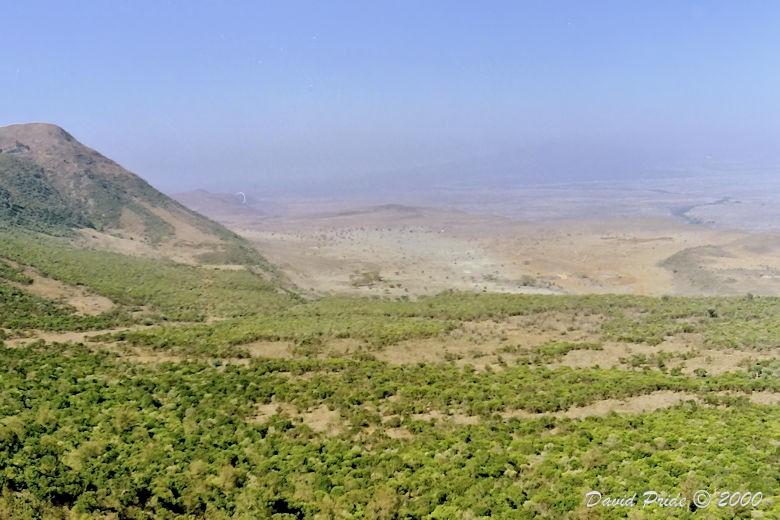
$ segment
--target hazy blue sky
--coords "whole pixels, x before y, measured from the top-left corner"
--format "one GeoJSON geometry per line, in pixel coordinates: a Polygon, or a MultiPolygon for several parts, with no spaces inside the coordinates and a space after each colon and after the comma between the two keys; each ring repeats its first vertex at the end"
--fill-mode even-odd
{"type": "Polygon", "coordinates": [[[780,1],[516,1],[222,2],[89,2],[65,2],[6,1],[1,14],[0,124],[36,121],[54,122],[168,192],[195,187],[230,190],[295,183],[336,185],[346,178],[369,184],[380,176],[405,181],[450,173],[467,178],[514,176],[532,181],[642,174],[703,160],[776,166],[780,155],[780,1]]]}

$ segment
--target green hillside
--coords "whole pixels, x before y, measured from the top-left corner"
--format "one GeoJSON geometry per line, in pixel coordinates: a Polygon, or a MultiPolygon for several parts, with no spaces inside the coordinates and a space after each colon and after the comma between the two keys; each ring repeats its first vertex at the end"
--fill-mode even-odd
{"type": "MultiPolygon", "coordinates": [[[[73,246],[66,237],[53,237],[0,227],[0,267],[3,259],[32,268],[43,275],[75,287],[84,287],[115,302],[118,309],[175,320],[200,321],[210,317],[230,317],[262,313],[288,306],[299,300],[295,294],[283,288],[260,267],[243,269],[218,269],[180,264],[169,260],[142,258],[73,246]]],[[[53,326],[38,322],[37,328],[64,329],[55,319],[53,326]]],[[[15,271],[4,268],[10,281],[15,271]]],[[[0,283],[2,283],[4,270],[0,268],[0,283]]],[[[26,290],[22,285],[17,291],[26,290]]]]}
{"type": "Polygon", "coordinates": [[[0,154],[0,221],[10,225],[49,233],[62,234],[73,228],[95,226],[80,208],[74,208],[47,180],[41,168],[32,163],[32,161],[6,154],[0,154]]]}
{"type": "Polygon", "coordinates": [[[0,127],[0,225],[8,226],[56,235],[73,235],[75,230],[86,228],[123,238],[144,242],[154,247],[166,245],[166,250],[185,250],[199,263],[256,265],[281,281],[279,273],[243,239],[223,226],[192,211],[155,189],[145,181],[99,153],[83,145],[59,127],[47,124],[27,124],[0,127]],[[183,228],[196,230],[188,235],[181,235],[183,228]]]}

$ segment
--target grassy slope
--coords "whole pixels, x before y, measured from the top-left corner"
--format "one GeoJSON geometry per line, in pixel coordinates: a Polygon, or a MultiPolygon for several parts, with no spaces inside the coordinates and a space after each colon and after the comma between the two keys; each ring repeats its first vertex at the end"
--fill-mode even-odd
{"type": "Polygon", "coordinates": [[[209,316],[220,317],[264,313],[287,306],[298,300],[293,294],[281,289],[262,275],[249,270],[220,270],[187,266],[170,261],[139,258],[119,254],[75,248],[66,241],[46,236],[23,233],[17,230],[0,229],[0,258],[6,258],[23,265],[34,267],[43,274],[72,285],[86,286],[98,294],[108,297],[129,311],[145,307],[147,311],[162,315],[171,320],[199,321],[209,316]]]}

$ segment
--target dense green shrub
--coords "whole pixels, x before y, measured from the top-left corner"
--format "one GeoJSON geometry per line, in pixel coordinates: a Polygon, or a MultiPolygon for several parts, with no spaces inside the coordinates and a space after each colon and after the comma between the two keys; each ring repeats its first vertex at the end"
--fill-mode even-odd
{"type": "MultiPolygon", "coordinates": [[[[0,380],[0,516],[28,518],[56,516],[66,510],[90,516],[117,515],[124,518],[229,517],[267,518],[285,512],[304,519],[324,516],[363,517],[457,518],[477,515],[508,519],[581,517],[585,513],[584,494],[591,489],[622,495],[651,489],[672,494],[697,490],[751,490],[767,497],[755,510],[771,518],[780,513],[777,433],[780,423],[778,407],[752,405],[743,400],[713,401],[716,407],[688,402],[668,409],[632,416],[611,415],[580,420],[549,418],[504,420],[490,412],[508,407],[550,408],[669,386],[708,393],[728,388],[749,388],[756,383],[745,373],[713,378],[703,388],[694,380],[653,373],[520,367],[503,372],[481,373],[448,365],[392,366],[380,363],[343,360],[255,360],[247,366],[215,366],[199,362],[134,365],[78,345],[41,345],[3,350],[0,380]],[[322,405],[339,412],[342,428],[320,434],[295,416],[322,405]],[[477,424],[461,424],[445,417],[450,409],[485,410],[477,424]],[[255,418],[258,404],[288,403],[293,409],[255,418]],[[414,419],[413,413],[441,410],[445,420],[414,419]],[[386,426],[372,416],[372,408],[397,419],[386,426]],[[391,437],[385,426],[410,431],[409,438],[391,437]]],[[[751,514],[751,509],[712,508],[709,518],[732,518],[751,514]]],[[[600,518],[624,518],[624,509],[603,509],[596,513],[600,518]]],[[[778,389],[776,376],[766,375],[771,387],[778,389]]],[[[644,512],[660,517],[666,512],[655,508],[644,512]]]]}

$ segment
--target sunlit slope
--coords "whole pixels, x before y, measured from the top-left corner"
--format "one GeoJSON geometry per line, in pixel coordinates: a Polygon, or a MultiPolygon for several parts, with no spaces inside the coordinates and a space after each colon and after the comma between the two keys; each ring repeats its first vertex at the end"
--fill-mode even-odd
{"type": "Polygon", "coordinates": [[[295,299],[285,278],[242,238],[211,220],[185,208],[106,157],[85,146],[59,127],[46,124],[25,124],[0,128],[0,315],[0,328],[32,328],[50,330],[85,330],[124,326],[150,319],[200,320],[265,313],[288,305],[295,299]]]}
{"type": "MultiPolygon", "coordinates": [[[[29,321],[34,314],[21,313],[20,317],[28,327],[61,329],[100,328],[115,322],[124,323],[141,320],[147,315],[168,319],[198,321],[208,318],[243,316],[266,313],[289,305],[298,300],[295,294],[282,287],[259,266],[249,266],[237,269],[182,264],[163,258],[145,258],[85,248],[71,244],[67,238],[53,237],[16,230],[0,229],[0,290],[12,291],[20,297],[42,299],[60,310],[54,313],[44,312],[42,316],[62,316],[63,321],[42,319],[29,321]],[[69,304],[63,294],[36,294],[36,288],[54,282],[64,287],[64,291],[75,290],[82,298],[93,294],[114,303],[105,313],[80,317],[73,303],[69,304]]],[[[7,326],[7,315],[0,318],[0,327],[7,326]]],[[[31,308],[42,309],[30,303],[31,308]]]]}
{"type": "Polygon", "coordinates": [[[141,256],[163,256],[189,263],[255,265],[271,272],[271,266],[241,238],[221,225],[190,210],[158,191],[141,178],[94,150],[83,145],[62,129],[53,125],[37,123],[0,127],[0,223],[19,228],[59,235],[77,237],[89,246],[141,256]]]}

